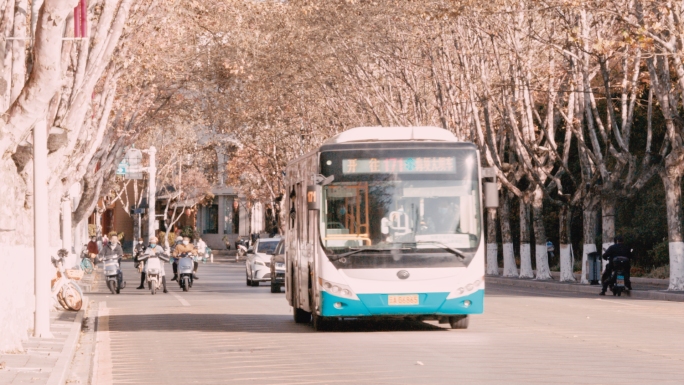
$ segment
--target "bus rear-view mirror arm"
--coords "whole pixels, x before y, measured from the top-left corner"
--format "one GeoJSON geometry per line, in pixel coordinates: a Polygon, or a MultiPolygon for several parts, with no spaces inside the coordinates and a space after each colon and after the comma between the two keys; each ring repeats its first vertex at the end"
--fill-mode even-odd
{"type": "Polygon", "coordinates": [[[492,166],[487,168],[482,168],[482,179],[491,178],[492,181],[483,181],[484,189],[484,204],[485,208],[499,208],[499,198],[498,187],[496,181],[496,171],[492,166]]]}

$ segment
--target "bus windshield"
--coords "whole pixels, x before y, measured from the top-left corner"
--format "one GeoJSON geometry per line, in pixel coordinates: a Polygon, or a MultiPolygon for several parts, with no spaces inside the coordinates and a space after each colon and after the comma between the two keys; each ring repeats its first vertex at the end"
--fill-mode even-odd
{"type": "Polygon", "coordinates": [[[481,230],[479,180],[475,150],[452,150],[447,152],[423,150],[419,153],[385,151],[376,157],[354,157],[343,152],[321,154],[322,170],[335,171],[334,182],[323,187],[321,215],[321,240],[328,257],[342,267],[355,268],[388,266],[456,266],[464,263],[462,259],[471,259],[480,242],[481,230]]]}

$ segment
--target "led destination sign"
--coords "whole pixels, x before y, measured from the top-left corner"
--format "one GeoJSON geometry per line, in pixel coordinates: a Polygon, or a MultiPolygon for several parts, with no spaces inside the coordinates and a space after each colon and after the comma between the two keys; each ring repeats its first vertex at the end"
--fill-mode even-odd
{"type": "Polygon", "coordinates": [[[381,158],[359,159],[343,159],[342,163],[343,169],[343,174],[356,174],[405,173],[409,174],[432,173],[452,173],[456,171],[456,161],[455,157],[407,157],[405,158],[381,158]]]}

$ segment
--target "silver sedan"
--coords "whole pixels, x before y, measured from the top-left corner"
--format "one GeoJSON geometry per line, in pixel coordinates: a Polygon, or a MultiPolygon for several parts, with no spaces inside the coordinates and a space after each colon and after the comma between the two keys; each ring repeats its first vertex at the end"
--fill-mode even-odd
{"type": "Polygon", "coordinates": [[[280,238],[265,238],[263,239],[258,239],[253,249],[248,250],[246,262],[246,282],[247,286],[258,286],[260,282],[271,282],[271,256],[275,251],[278,244],[281,240],[280,238]]]}

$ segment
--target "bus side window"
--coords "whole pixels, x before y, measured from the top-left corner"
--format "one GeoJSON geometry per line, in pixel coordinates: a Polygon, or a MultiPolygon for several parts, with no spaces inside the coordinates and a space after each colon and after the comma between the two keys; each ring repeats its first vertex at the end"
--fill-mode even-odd
{"type": "MultiPolygon", "coordinates": [[[[298,208],[304,207],[305,203],[303,201],[304,195],[301,190],[302,186],[301,183],[297,183],[296,186],[297,193],[296,206],[298,208]]],[[[303,222],[306,218],[302,215],[297,215],[297,238],[300,242],[302,237],[302,232],[303,222]]]]}
{"type": "Polygon", "coordinates": [[[293,187],[292,185],[291,190],[289,197],[290,206],[289,217],[290,229],[294,229],[295,225],[296,217],[296,196],[297,196],[294,185],[293,187]]]}

